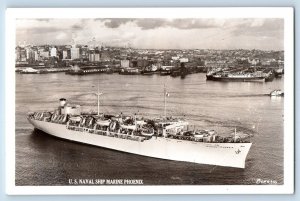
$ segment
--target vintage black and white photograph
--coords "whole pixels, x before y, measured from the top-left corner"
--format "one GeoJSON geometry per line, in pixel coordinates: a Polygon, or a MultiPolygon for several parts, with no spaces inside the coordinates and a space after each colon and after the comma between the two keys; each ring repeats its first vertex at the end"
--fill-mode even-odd
{"type": "MultiPolygon", "coordinates": [[[[48,8],[46,15],[22,17],[14,15],[10,47],[13,64],[5,67],[12,73],[14,123],[10,135],[15,145],[12,150],[13,162],[12,182],[17,187],[66,186],[81,186],[85,188],[104,187],[173,187],[188,186],[192,188],[234,186],[249,187],[249,193],[256,192],[252,187],[266,187],[266,192],[293,184],[293,149],[293,94],[293,83],[292,36],[286,29],[292,31],[290,9],[279,13],[271,9],[261,10],[249,9],[244,16],[239,11],[237,16],[230,16],[236,11],[223,8],[221,13],[212,9],[205,14],[185,15],[189,9],[179,9],[178,13],[171,9],[159,10],[156,16],[156,9],[126,9],[122,12],[90,16],[79,12],[77,16],[57,13],[48,8]]],[[[234,189],[229,192],[246,193],[246,188],[240,191],[234,189]]],[[[220,193],[225,191],[216,192],[211,188],[209,193],[220,193]]],[[[291,187],[285,192],[292,192],[291,187]]]]}

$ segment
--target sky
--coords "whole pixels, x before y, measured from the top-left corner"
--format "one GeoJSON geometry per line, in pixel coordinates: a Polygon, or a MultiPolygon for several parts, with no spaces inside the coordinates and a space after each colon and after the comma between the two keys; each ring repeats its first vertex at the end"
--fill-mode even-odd
{"type": "Polygon", "coordinates": [[[37,45],[49,44],[50,45],[61,45],[72,44],[72,38],[77,44],[100,45],[120,47],[129,46],[133,48],[148,49],[250,49],[273,50],[284,50],[284,20],[277,18],[236,18],[232,19],[196,18],[167,19],[165,18],[114,18],[84,19],[41,19],[17,19],[16,26],[16,44],[23,43],[37,45]]]}

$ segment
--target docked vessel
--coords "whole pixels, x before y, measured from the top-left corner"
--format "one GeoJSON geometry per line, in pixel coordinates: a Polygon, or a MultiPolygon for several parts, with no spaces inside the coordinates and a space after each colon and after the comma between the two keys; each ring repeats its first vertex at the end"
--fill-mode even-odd
{"type": "Polygon", "coordinates": [[[40,70],[40,74],[57,73],[66,72],[70,70],[70,68],[68,67],[64,67],[62,68],[48,68],[40,70]]]}
{"type": "Polygon", "coordinates": [[[141,72],[142,75],[150,75],[154,74],[159,73],[159,69],[158,68],[156,65],[152,65],[145,67],[141,72]]]}
{"type": "Polygon", "coordinates": [[[206,76],[207,78],[207,80],[219,81],[228,82],[264,82],[266,77],[260,72],[256,72],[252,73],[248,72],[247,73],[243,72],[237,72],[233,73],[225,72],[208,72],[206,76]]]}
{"type": "Polygon", "coordinates": [[[245,160],[252,144],[248,134],[239,134],[235,131],[233,134],[226,137],[222,137],[216,134],[214,130],[193,129],[189,129],[189,124],[185,119],[166,117],[166,96],[168,92],[164,91],[164,101],[165,105],[164,118],[153,118],[139,117],[136,115],[128,116],[121,114],[116,115],[100,113],[99,108],[99,97],[102,93],[95,93],[98,97],[98,110],[97,114],[82,114],[79,105],[74,105],[68,104],[64,98],[60,99],[60,106],[54,111],[34,112],[28,114],[28,120],[35,128],[57,137],[69,140],[88,144],[119,151],[145,156],[163,159],[213,165],[241,168],[245,168],[245,160]]]}
{"type": "Polygon", "coordinates": [[[165,76],[171,75],[172,69],[175,67],[171,66],[162,66],[161,70],[160,71],[160,75],[165,76]]]}
{"type": "Polygon", "coordinates": [[[275,70],[275,77],[279,78],[283,76],[282,75],[284,74],[284,69],[283,68],[279,68],[275,70]]]}
{"type": "Polygon", "coordinates": [[[136,75],[140,74],[140,73],[139,69],[135,68],[131,68],[127,67],[129,68],[122,68],[119,73],[119,74],[126,75],[136,75]]]}
{"type": "Polygon", "coordinates": [[[275,74],[272,70],[270,71],[265,72],[265,82],[269,82],[273,81],[275,77],[275,74]]]}
{"type": "Polygon", "coordinates": [[[80,75],[93,74],[97,74],[106,73],[108,74],[113,73],[112,69],[108,67],[93,67],[95,66],[87,67],[81,67],[81,68],[77,66],[75,66],[70,69],[71,70],[66,71],[66,74],[75,75],[80,75]]]}
{"type": "Polygon", "coordinates": [[[40,71],[33,68],[27,67],[29,68],[25,68],[25,69],[19,71],[20,74],[39,74],[40,72],[40,71]]]}

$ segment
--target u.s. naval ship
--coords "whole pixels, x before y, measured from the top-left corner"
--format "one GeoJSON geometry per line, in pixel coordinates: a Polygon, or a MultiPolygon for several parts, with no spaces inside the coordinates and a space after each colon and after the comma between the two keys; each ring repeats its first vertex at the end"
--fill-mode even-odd
{"type": "MultiPolygon", "coordinates": [[[[250,136],[246,134],[239,134],[235,131],[232,135],[225,137],[215,134],[217,133],[213,130],[190,129],[189,123],[185,119],[177,118],[167,117],[165,108],[165,113],[164,117],[158,118],[152,118],[140,117],[136,115],[128,116],[121,114],[116,115],[100,113],[99,108],[99,97],[102,93],[98,93],[98,112],[93,114],[86,114],[82,112],[80,105],[73,105],[67,102],[66,98],[61,98],[59,107],[53,111],[35,112],[28,113],[28,121],[37,129],[54,136],[73,141],[97,146],[114,150],[156,158],[163,159],[213,165],[240,168],[245,168],[245,160],[252,144],[250,141],[250,136]]],[[[168,94],[164,90],[164,101],[166,109],[166,98],[168,94]]]]}

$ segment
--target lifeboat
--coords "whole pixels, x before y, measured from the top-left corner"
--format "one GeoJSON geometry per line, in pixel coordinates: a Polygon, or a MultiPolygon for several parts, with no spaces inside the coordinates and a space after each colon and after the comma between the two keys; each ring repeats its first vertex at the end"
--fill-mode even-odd
{"type": "Polygon", "coordinates": [[[153,136],[154,134],[154,127],[153,129],[152,125],[148,124],[146,124],[142,126],[141,131],[141,135],[146,136],[153,136]]]}
{"type": "Polygon", "coordinates": [[[79,116],[74,116],[69,118],[71,119],[69,120],[76,122],[80,122],[81,121],[81,117],[79,116]]]}
{"type": "Polygon", "coordinates": [[[197,133],[195,134],[194,135],[195,138],[200,138],[201,139],[205,136],[202,134],[197,133]]]}
{"type": "Polygon", "coordinates": [[[141,135],[146,136],[148,136],[149,137],[154,135],[154,129],[153,128],[148,130],[143,130],[141,131],[141,135]]]}
{"type": "Polygon", "coordinates": [[[96,124],[103,126],[109,126],[111,122],[108,118],[107,120],[98,119],[96,122],[96,124]]]}
{"type": "Polygon", "coordinates": [[[121,124],[121,128],[126,129],[132,130],[136,130],[136,125],[132,125],[128,124],[129,125],[121,124]]]}

